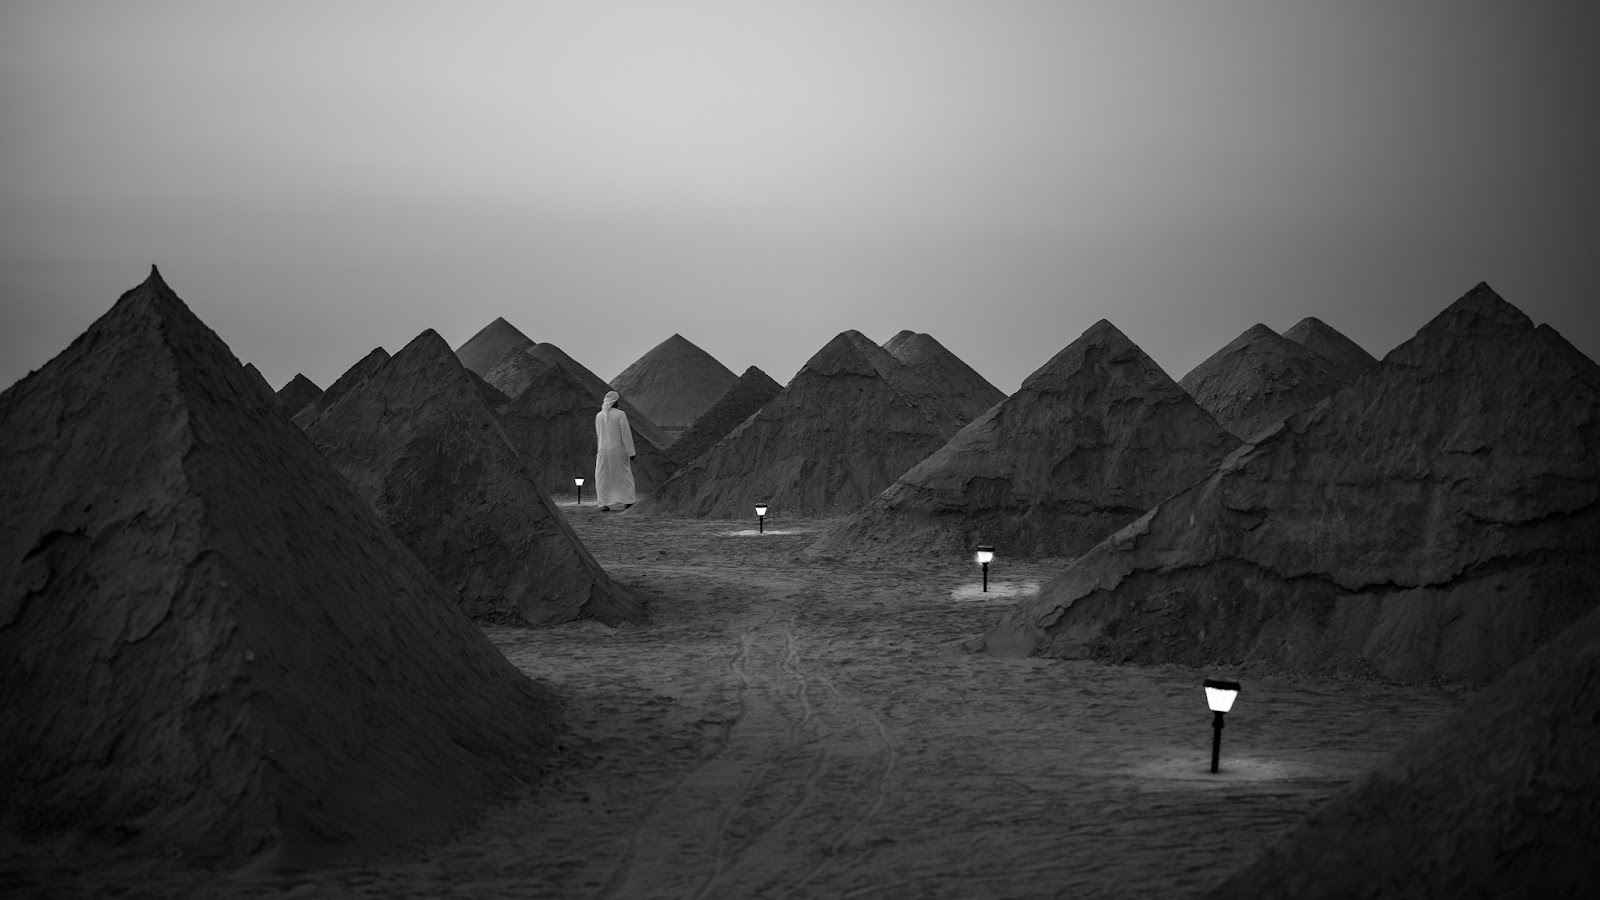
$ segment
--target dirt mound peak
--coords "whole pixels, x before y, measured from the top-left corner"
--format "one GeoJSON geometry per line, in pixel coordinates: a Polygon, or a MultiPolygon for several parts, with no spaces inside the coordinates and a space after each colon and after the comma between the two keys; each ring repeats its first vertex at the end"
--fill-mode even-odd
{"type": "Polygon", "coordinates": [[[762,407],[782,392],[783,387],[756,366],[750,366],[724,394],[696,420],[695,424],[683,432],[668,451],[678,467],[688,464],[726,436],[762,407]]]}
{"type": "Polygon", "coordinates": [[[297,374],[279,390],[276,395],[285,410],[291,417],[322,396],[323,390],[303,374],[297,374]]]}
{"type": "Polygon", "coordinates": [[[1346,382],[1352,381],[1369,371],[1378,364],[1378,360],[1351,339],[1316,317],[1307,317],[1283,333],[1283,337],[1301,344],[1331,362],[1346,382]]]}
{"type": "Polygon", "coordinates": [[[1255,324],[1189,372],[1179,383],[1205,409],[1234,434],[1247,441],[1272,424],[1319,401],[1347,383],[1334,364],[1308,348],[1282,336],[1263,324],[1255,324]]]}
{"type": "Polygon", "coordinates": [[[0,537],[0,652],[7,739],[0,741],[0,795],[6,796],[6,845],[16,850],[60,837],[74,842],[74,859],[87,867],[97,855],[179,859],[211,866],[303,865],[442,836],[552,752],[558,704],[508,663],[283,414],[249,382],[238,360],[153,271],[54,360],[0,395],[0,422],[7,437],[0,496],[9,520],[0,537]]]}
{"type": "Polygon", "coordinates": [[[630,399],[634,405],[665,431],[681,431],[694,423],[737,379],[734,373],[708,353],[679,334],[675,333],[626,368],[610,381],[610,386],[630,399]]]}
{"type": "Polygon", "coordinates": [[[331,385],[317,397],[292,416],[293,421],[303,429],[307,427],[327,408],[348,392],[361,384],[388,361],[391,355],[380,345],[348,369],[331,385]]]}
{"type": "Polygon", "coordinates": [[[974,419],[1005,398],[1004,394],[929,334],[904,329],[883,345],[884,349],[923,378],[936,390],[946,395],[969,420],[974,419]]]}
{"type": "Polygon", "coordinates": [[[462,364],[482,377],[509,353],[533,344],[532,340],[501,316],[497,317],[465,342],[455,351],[462,364]]]}

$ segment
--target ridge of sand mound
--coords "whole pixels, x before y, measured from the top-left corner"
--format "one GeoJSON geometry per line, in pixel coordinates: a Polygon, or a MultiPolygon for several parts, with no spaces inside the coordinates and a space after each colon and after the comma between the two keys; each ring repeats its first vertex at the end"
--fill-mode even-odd
{"type": "Polygon", "coordinates": [[[1456,897],[1591,897],[1600,870],[1600,755],[1600,612],[1593,611],[1469,701],[1466,706],[1330,801],[1251,863],[1204,896],[1211,899],[1271,897],[1317,898],[1456,897]]]}
{"type": "Polygon", "coordinates": [[[856,331],[841,332],[812,357],[782,392],[705,453],[674,475],[636,511],[700,517],[745,518],[757,500],[770,503],[772,516],[800,518],[852,512],[894,481],[900,474],[944,444],[964,423],[959,412],[898,360],[856,331]]]}
{"type": "Polygon", "coordinates": [[[549,625],[584,617],[612,624],[643,619],[641,604],[612,581],[581,543],[485,405],[469,373],[438,334],[428,329],[320,416],[305,432],[329,461],[372,506],[395,534],[474,619],[549,625]]]}
{"type": "Polygon", "coordinates": [[[1378,369],[1232,455],[1206,480],[1168,499],[1082,557],[1032,599],[1009,611],[987,636],[990,652],[1191,664],[1260,662],[1306,670],[1369,670],[1393,680],[1490,680],[1600,602],[1600,396],[1581,367],[1485,284],[1478,285],[1387,356],[1378,369]]]}
{"type": "Polygon", "coordinates": [[[1319,401],[1347,383],[1332,363],[1305,347],[1274,332],[1266,326],[1257,323],[1192,370],[1178,382],[1207,412],[1231,432],[1246,442],[1274,423],[1319,401]]]}
{"type": "Polygon", "coordinates": [[[256,388],[266,393],[275,403],[279,402],[276,392],[272,390],[270,384],[265,377],[253,363],[245,363],[242,367],[248,378],[256,388]]]}
{"type": "Polygon", "coordinates": [[[390,357],[385,348],[377,347],[347,370],[320,395],[292,416],[292,421],[305,430],[329,406],[335,403],[348,392],[361,384],[388,361],[390,357]]]}
{"type": "Polygon", "coordinates": [[[1009,557],[1078,556],[1170,494],[1205,477],[1240,443],[1192,400],[1159,366],[1108,321],[1102,319],[1025,380],[1018,392],[994,406],[812,547],[813,552],[836,553],[854,550],[960,552],[988,543],[1009,557]]]}
{"type": "MultiPolygon", "coordinates": [[[[604,396],[613,388],[559,347],[551,343],[541,342],[522,351],[535,358],[550,363],[562,365],[592,395],[597,413],[604,396]]],[[[627,414],[635,434],[642,437],[657,449],[664,451],[675,440],[619,390],[620,398],[616,406],[627,414]]]]}
{"type": "Polygon", "coordinates": [[[298,373],[275,394],[286,412],[292,417],[323,395],[324,391],[302,373],[298,373]]]}
{"type": "Polygon", "coordinates": [[[484,376],[509,353],[531,346],[534,342],[502,317],[497,317],[460,346],[455,352],[462,365],[480,376],[484,376]]]}
{"type": "Polygon", "coordinates": [[[712,447],[780,393],[784,388],[757,367],[751,365],[728,390],[689,427],[679,437],[669,449],[669,453],[677,467],[685,466],[712,447]]]}
{"type": "Polygon", "coordinates": [[[903,329],[882,346],[888,352],[926,380],[937,390],[946,395],[971,422],[1007,396],[930,335],[903,329]]]}
{"type": "Polygon", "coordinates": [[[1308,317],[1282,333],[1283,337],[1302,345],[1330,362],[1344,382],[1351,382],[1370,371],[1378,365],[1378,360],[1352,340],[1316,317],[1308,317]]]}
{"type": "MultiPolygon", "coordinates": [[[[514,448],[519,452],[546,492],[556,496],[574,491],[573,477],[585,477],[592,496],[596,454],[595,417],[599,412],[605,391],[596,394],[592,382],[568,366],[560,357],[549,353],[542,359],[526,352],[512,352],[491,371],[485,380],[511,398],[494,409],[514,448]]],[[[665,452],[650,442],[629,412],[636,453],[632,466],[638,492],[644,495],[664,482],[675,468],[665,452]]]]}
{"type": "Polygon", "coordinates": [[[679,334],[675,333],[626,368],[610,381],[610,386],[626,397],[655,423],[670,435],[680,433],[689,427],[737,381],[735,374],[708,353],[679,334]]]}
{"type": "Polygon", "coordinates": [[[441,836],[551,754],[558,708],[551,696],[508,663],[282,413],[250,385],[232,353],[153,272],[58,356],[0,396],[5,447],[0,497],[9,519],[0,533],[0,709],[5,737],[0,743],[0,832],[13,850],[69,847],[73,866],[92,866],[97,853],[218,865],[308,865],[441,836]]]}

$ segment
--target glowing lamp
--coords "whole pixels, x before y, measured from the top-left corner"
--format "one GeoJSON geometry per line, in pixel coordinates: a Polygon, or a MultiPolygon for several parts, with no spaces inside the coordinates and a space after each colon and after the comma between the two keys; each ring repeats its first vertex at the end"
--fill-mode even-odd
{"type": "Polygon", "coordinates": [[[1203,683],[1209,708],[1213,711],[1213,741],[1211,765],[1211,772],[1216,774],[1219,770],[1220,740],[1221,732],[1224,727],[1224,715],[1230,710],[1241,688],[1239,682],[1213,679],[1205,679],[1203,683]]]}
{"type": "Polygon", "coordinates": [[[977,560],[982,567],[983,575],[983,592],[987,592],[987,575],[989,563],[993,560],[994,554],[994,547],[991,545],[979,545],[977,548],[977,560]]]}
{"type": "Polygon", "coordinates": [[[764,502],[756,504],[755,511],[758,517],[758,533],[764,533],[764,518],[768,510],[768,504],[764,502]]]}
{"type": "Polygon", "coordinates": [[[583,477],[575,477],[574,479],[577,495],[577,501],[581,506],[582,498],[582,486],[585,480],[583,477]]]}

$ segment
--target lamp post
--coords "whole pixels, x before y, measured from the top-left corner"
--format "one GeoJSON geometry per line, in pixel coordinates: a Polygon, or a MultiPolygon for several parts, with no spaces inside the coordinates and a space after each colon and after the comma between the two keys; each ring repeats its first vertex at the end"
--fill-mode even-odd
{"type": "Polygon", "coordinates": [[[994,547],[991,545],[979,545],[977,548],[977,561],[981,564],[983,573],[983,592],[987,592],[987,577],[988,567],[994,556],[994,547]]]}
{"type": "Polygon", "coordinates": [[[1210,772],[1215,773],[1219,771],[1220,738],[1224,723],[1224,716],[1231,708],[1241,688],[1239,682],[1213,679],[1205,679],[1203,683],[1209,708],[1213,711],[1213,742],[1210,772]]]}
{"type": "Polygon", "coordinates": [[[582,499],[581,489],[585,479],[582,477],[575,477],[574,479],[577,495],[577,501],[578,505],[581,505],[582,499]]]}
{"type": "Polygon", "coordinates": [[[768,504],[763,502],[756,504],[755,511],[758,517],[758,533],[764,533],[764,518],[768,510],[768,504]]]}

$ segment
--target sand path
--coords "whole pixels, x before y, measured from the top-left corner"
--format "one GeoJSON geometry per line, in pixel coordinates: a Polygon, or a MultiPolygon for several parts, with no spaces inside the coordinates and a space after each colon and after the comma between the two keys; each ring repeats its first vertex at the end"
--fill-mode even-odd
{"type": "MultiPolygon", "coordinates": [[[[1054,567],[996,560],[989,595],[979,591],[977,567],[964,559],[844,563],[801,557],[820,524],[775,523],[759,537],[744,523],[647,519],[568,505],[562,507],[605,568],[651,602],[651,624],[616,628],[581,622],[551,629],[490,629],[489,636],[523,670],[558,687],[569,701],[568,765],[533,790],[489,814],[449,844],[366,865],[228,889],[248,896],[698,898],[906,897],[1173,897],[1195,892],[1218,880],[1360,773],[1463,699],[1441,690],[1238,674],[1246,686],[1224,734],[1222,773],[1208,773],[1211,732],[1197,670],[1036,660],[998,661],[967,650],[1005,604],[1036,588],[1054,567]]],[[[154,897],[209,889],[176,875],[145,884],[154,897]]]]}

